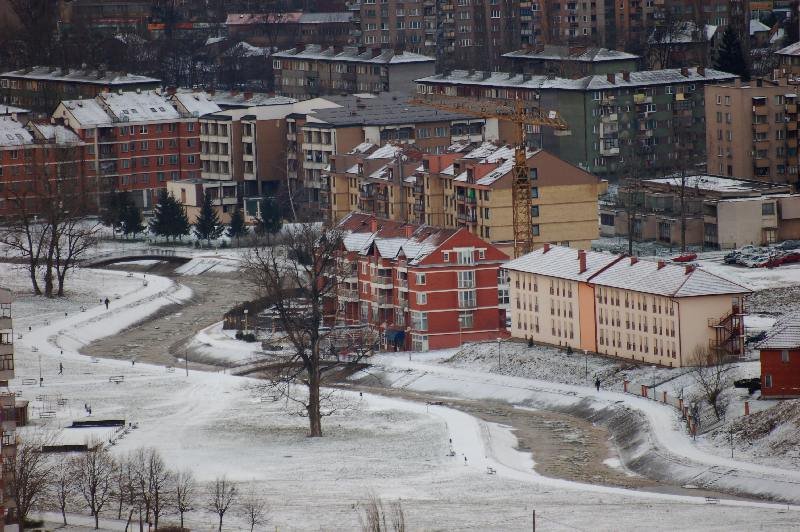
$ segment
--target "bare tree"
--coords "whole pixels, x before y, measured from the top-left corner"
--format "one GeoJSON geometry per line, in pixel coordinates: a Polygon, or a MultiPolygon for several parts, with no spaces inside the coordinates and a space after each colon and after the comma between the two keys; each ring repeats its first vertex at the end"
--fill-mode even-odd
{"type": "Polygon", "coordinates": [[[268,511],[266,499],[257,492],[252,486],[243,497],[240,506],[241,513],[250,525],[250,532],[254,531],[256,527],[268,523],[268,511]]]}
{"type": "Polygon", "coordinates": [[[77,488],[83,498],[86,505],[94,517],[95,523],[95,529],[99,529],[99,517],[102,510],[112,499],[114,492],[114,476],[116,464],[110,453],[99,442],[89,442],[89,451],[72,460],[72,468],[77,488]]]}
{"type": "MultiPolygon", "coordinates": [[[[273,381],[285,397],[302,403],[302,407],[309,420],[309,437],[322,437],[321,419],[323,415],[320,391],[325,373],[337,367],[339,360],[325,349],[331,342],[329,337],[336,328],[323,329],[327,308],[335,302],[337,288],[344,264],[339,259],[339,252],[342,247],[342,234],[339,230],[326,228],[313,224],[300,224],[285,234],[280,245],[253,249],[246,261],[246,274],[264,296],[273,301],[278,323],[292,348],[275,367],[273,381]],[[288,393],[290,383],[300,381],[307,391],[307,397],[299,398],[288,393]]],[[[354,356],[348,363],[357,363],[359,356],[354,356]]]]}
{"type": "Polygon", "coordinates": [[[219,518],[219,522],[218,531],[222,531],[223,518],[225,514],[233,505],[236,499],[237,493],[237,489],[236,484],[228,480],[224,476],[216,479],[213,485],[210,487],[208,495],[208,509],[216,513],[219,518]]]}
{"type": "Polygon", "coordinates": [[[719,350],[711,350],[699,346],[693,353],[693,361],[695,365],[691,372],[693,378],[700,391],[702,397],[712,408],[717,419],[721,420],[725,413],[726,405],[722,399],[722,393],[730,384],[729,372],[732,368],[726,359],[724,353],[719,350]]]}
{"type": "Polygon", "coordinates": [[[55,467],[52,477],[49,498],[55,508],[61,513],[64,526],[67,526],[67,511],[75,501],[76,489],[75,479],[71,470],[62,464],[58,467],[55,467]]]}
{"type": "Polygon", "coordinates": [[[388,508],[385,507],[382,499],[371,493],[366,502],[358,504],[359,512],[359,519],[362,532],[406,532],[404,511],[400,501],[394,501],[388,504],[388,508]]]}
{"type": "Polygon", "coordinates": [[[24,523],[32,508],[44,501],[47,496],[55,466],[48,459],[46,454],[42,452],[42,447],[52,443],[57,437],[55,433],[36,430],[18,442],[14,453],[9,456],[13,467],[14,480],[11,484],[11,497],[15,503],[20,523],[24,523]]]}
{"type": "Polygon", "coordinates": [[[175,509],[180,516],[180,528],[184,528],[184,514],[195,509],[193,506],[197,488],[195,478],[190,470],[184,470],[177,473],[174,480],[174,505],[175,509]]]}
{"type": "Polygon", "coordinates": [[[165,513],[172,495],[171,484],[174,475],[167,467],[158,451],[154,448],[140,448],[134,452],[131,458],[133,462],[135,491],[138,499],[143,503],[145,511],[145,517],[148,523],[152,522],[157,530],[160,518],[165,513]]]}
{"type": "Polygon", "coordinates": [[[66,277],[69,271],[75,268],[82,257],[97,244],[97,233],[100,228],[100,223],[86,219],[82,217],[72,216],[65,219],[60,228],[60,237],[55,244],[55,267],[58,286],[57,291],[57,296],[63,296],[66,277]]]}

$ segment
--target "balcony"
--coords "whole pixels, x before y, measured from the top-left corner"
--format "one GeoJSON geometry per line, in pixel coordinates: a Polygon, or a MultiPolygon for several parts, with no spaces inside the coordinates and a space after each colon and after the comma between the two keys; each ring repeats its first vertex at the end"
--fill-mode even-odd
{"type": "Polygon", "coordinates": [[[784,111],[788,114],[796,114],[797,112],[797,104],[787,104],[786,107],[786,111],[784,111]]]}
{"type": "Polygon", "coordinates": [[[342,301],[347,301],[351,302],[358,301],[359,299],[358,291],[353,289],[341,289],[338,293],[338,299],[342,301]]]}
{"type": "Polygon", "coordinates": [[[458,305],[458,309],[475,309],[477,306],[476,299],[472,298],[459,298],[458,305]]]}
{"type": "Polygon", "coordinates": [[[401,291],[408,291],[408,280],[406,279],[397,279],[395,282],[396,287],[401,291]]]}
{"type": "Polygon", "coordinates": [[[762,123],[755,123],[752,125],[752,129],[754,133],[769,133],[771,125],[769,123],[765,122],[760,122],[762,123]]]}
{"type": "Polygon", "coordinates": [[[391,275],[387,276],[381,275],[372,275],[371,278],[371,283],[377,288],[389,289],[393,288],[393,279],[391,275]]]}
{"type": "Polygon", "coordinates": [[[459,222],[468,223],[472,224],[477,223],[477,217],[475,213],[462,212],[457,214],[457,218],[459,222]]]}

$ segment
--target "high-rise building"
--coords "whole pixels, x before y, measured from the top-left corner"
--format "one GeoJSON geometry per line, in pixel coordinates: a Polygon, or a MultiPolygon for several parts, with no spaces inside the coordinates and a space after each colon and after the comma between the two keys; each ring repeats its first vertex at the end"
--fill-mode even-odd
{"type": "MultiPolygon", "coordinates": [[[[9,383],[14,377],[14,356],[12,310],[13,295],[10,290],[0,287],[0,386],[8,390],[9,383]]],[[[0,423],[2,427],[2,434],[0,438],[0,452],[3,464],[14,463],[16,451],[16,397],[14,393],[5,392],[0,395],[0,423]]],[[[11,532],[16,532],[19,528],[15,503],[13,498],[9,496],[10,490],[10,484],[14,481],[13,471],[4,466],[0,471],[0,488],[2,488],[2,497],[0,497],[0,531],[11,532]]]]}

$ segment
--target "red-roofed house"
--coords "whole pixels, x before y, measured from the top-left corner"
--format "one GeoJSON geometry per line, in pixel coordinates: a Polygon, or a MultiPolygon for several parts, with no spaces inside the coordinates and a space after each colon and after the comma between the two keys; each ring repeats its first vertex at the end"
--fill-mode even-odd
{"type": "Polygon", "coordinates": [[[786,320],[777,324],[764,341],[759,344],[761,367],[761,397],[778,399],[783,398],[800,398],[800,320],[796,315],[786,320]]]}
{"type": "Polygon", "coordinates": [[[344,277],[337,303],[333,306],[336,322],[348,325],[366,323],[382,332],[386,348],[422,350],[455,347],[466,341],[492,340],[505,334],[505,313],[498,301],[498,272],[509,257],[494,246],[483,241],[465,229],[447,229],[380,219],[368,214],[351,213],[336,226],[344,232],[342,261],[353,266],[344,277]]]}

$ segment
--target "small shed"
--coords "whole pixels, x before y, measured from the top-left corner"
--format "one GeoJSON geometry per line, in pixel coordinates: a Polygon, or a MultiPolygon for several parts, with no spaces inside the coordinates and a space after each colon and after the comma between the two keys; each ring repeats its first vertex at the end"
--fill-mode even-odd
{"type": "Polygon", "coordinates": [[[759,344],[761,371],[761,396],[765,398],[800,398],[800,315],[793,315],[778,322],[769,333],[766,339],[759,344]]]}

